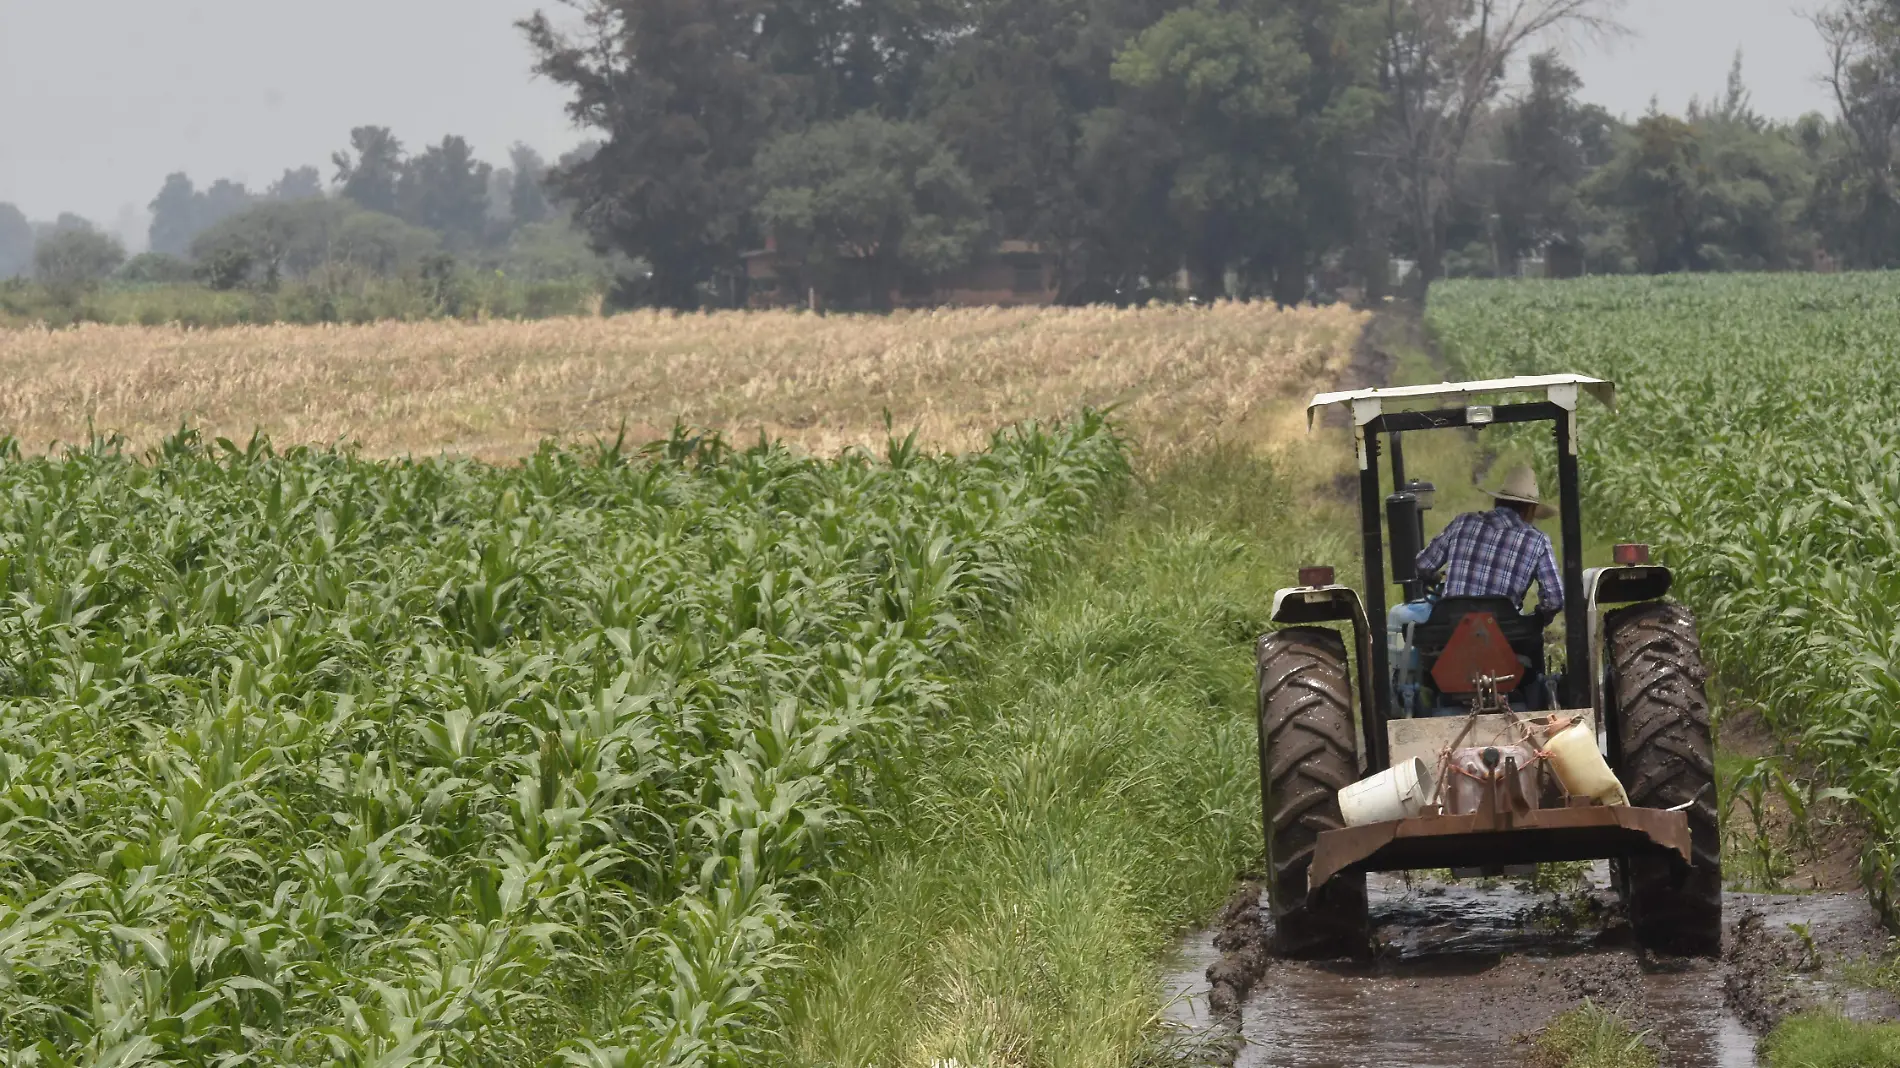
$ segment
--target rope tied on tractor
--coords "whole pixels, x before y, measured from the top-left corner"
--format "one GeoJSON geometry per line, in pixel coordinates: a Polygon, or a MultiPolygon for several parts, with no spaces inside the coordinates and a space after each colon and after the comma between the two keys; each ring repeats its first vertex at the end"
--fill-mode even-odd
{"type": "Polygon", "coordinates": [[[1535,716],[1512,709],[1499,694],[1499,684],[1511,679],[1479,674],[1472,680],[1476,689],[1459,733],[1439,751],[1433,792],[1427,811],[1469,810],[1470,798],[1448,802],[1446,794],[1449,787],[1454,794],[1465,794],[1451,785],[1462,780],[1478,786],[1484,797],[1493,797],[1500,786],[1511,810],[1524,812],[1538,807],[1541,796],[1562,790],[1561,781],[1550,765],[1549,739],[1577,722],[1573,716],[1535,716]],[[1516,737],[1513,743],[1461,749],[1484,715],[1505,715],[1516,737]],[[1528,788],[1521,778],[1528,771],[1534,776],[1528,788]]]}

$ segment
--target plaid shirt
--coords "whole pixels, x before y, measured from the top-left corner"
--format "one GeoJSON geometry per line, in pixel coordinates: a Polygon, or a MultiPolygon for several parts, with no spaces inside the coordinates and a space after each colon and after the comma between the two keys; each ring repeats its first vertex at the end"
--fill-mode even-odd
{"type": "Polygon", "coordinates": [[[1466,513],[1455,518],[1416,559],[1421,575],[1445,571],[1444,597],[1506,597],[1521,605],[1534,578],[1540,589],[1539,607],[1554,614],[1564,606],[1564,593],[1550,539],[1508,506],[1500,506],[1492,511],[1466,513]]]}

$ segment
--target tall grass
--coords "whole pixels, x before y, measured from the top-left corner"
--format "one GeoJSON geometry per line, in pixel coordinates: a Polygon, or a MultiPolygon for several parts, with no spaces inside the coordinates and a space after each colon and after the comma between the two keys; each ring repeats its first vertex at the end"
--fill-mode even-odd
{"type": "Polygon", "coordinates": [[[1790,1017],[1765,1041],[1763,1051],[1769,1068],[1900,1068],[1900,1025],[1857,1022],[1832,1013],[1820,1012],[1790,1017]]]}
{"type": "Polygon", "coordinates": [[[1536,1037],[1528,1068],[1657,1068],[1658,1056],[1645,1042],[1646,1035],[1637,1033],[1621,1016],[1586,999],[1582,1005],[1561,1015],[1536,1037]]]}
{"type": "Polygon", "coordinates": [[[925,455],[908,442],[826,463],[678,437],[642,454],[546,450],[505,469],[471,462],[375,463],[344,454],[174,437],[140,463],[100,441],[87,450],[38,461],[0,455],[0,957],[0,1065],[28,1066],[173,1064],[731,1066],[756,1063],[770,1045],[823,884],[863,856],[870,827],[945,705],[944,673],[1019,594],[1034,566],[1086,527],[1127,470],[1120,443],[1098,417],[1063,429],[1001,433],[987,452],[961,460],[925,455]]]}
{"type": "Polygon", "coordinates": [[[958,1065],[1112,1066],[1155,1052],[1160,994],[1158,963],[1175,934],[1212,914],[1261,852],[1250,642],[1265,628],[1273,593],[1303,561],[1345,562],[1351,551],[1338,525],[1317,521],[1271,462],[1226,450],[1184,461],[1144,486],[1113,523],[1047,583],[1009,627],[982,643],[984,674],[952,692],[953,719],[922,741],[917,780],[880,855],[863,879],[841,883],[836,920],[812,976],[792,1009],[790,1036],[799,1062],[843,1068],[958,1065]]]}

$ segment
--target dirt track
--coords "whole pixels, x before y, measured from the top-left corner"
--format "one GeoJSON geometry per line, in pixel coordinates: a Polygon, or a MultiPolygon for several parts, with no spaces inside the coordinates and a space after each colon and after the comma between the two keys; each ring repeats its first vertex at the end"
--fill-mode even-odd
{"type": "Polygon", "coordinates": [[[1185,942],[1172,1014],[1188,1034],[1182,1054],[1187,1061],[1251,1068],[1445,1068],[1521,1062],[1528,1048],[1522,1040],[1586,998],[1617,1009],[1643,1031],[1671,1068],[1740,1068],[1754,1064],[1754,1039],[1791,1010],[1829,1002],[1858,1017],[1900,1017],[1900,1005],[1885,995],[1843,986],[1833,965],[1878,950],[1886,940],[1861,894],[1725,895],[1725,958],[1719,962],[1658,958],[1636,951],[1600,864],[1585,888],[1566,894],[1538,894],[1506,885],[1490,889],[1374,875],[1371,890],[1376,951],[1373,961],[1294,962],[1269,959],[1262,949],[1268,932],[1251,891],[1236,898],[1219,927],[1185,942]],[[1801,925],[1813,940],[1812,951],[1789,925],[1801,925]]]}

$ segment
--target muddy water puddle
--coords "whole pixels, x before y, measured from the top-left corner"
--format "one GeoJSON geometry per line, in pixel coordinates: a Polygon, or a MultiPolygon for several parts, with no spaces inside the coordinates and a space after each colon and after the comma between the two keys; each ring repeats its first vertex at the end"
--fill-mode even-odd
{"type": "MultiPolygon", "coordinates": [[[[1557,961],[1474,957],[1417,961],[1368,973],[1306,964],[1273,968],[1256,989],[1243,1011],[1242,1036],[1246,1043],[1234,1063],[1257,1068],[1454,1068],[1519,1061],[1524,1052],[1518,1041],[1576,1002],[1570,970],[1617,964],[1611,951],[1598,951],[1557,961]]],[[[1667,1049],[1665,1063],[1686,1068],[1749,1068],[1755,1064],[1753,1038],[1741,1021],[1726,1009],[1717,968],[1710,966],[1682,974],[1629,976],[1602,1000],[1641,1022],[1667,1049]]]]}
{"type": "Polygon", "coordinates": [[[1214,932],[1205,930],[1193,933],[1181,942],[1164,968],[1163,984],[1165,1001],[1163,1019],[1176,1030],[1187,1036],[1205,1036],[1216,1027],[1211,1004],[1211,992],[1207,978],[1208,969],[1222,956],[1214,944],[1214,932]]]}
{"type": "MultiPolygon", "coordinates": [[[[1755,1033],[1736,1007],[1749,1001],[1734,994],[1738,974],[1766,990],[1783,977],[1749,975],[1779,968],[1742,952],[1723,962],[1648,959],[1629,946],[1601,865],[1592,873],[1590,890],[1561,898],[1503,886],[1482,890],[1471,884],[1406,883],[1395,877],[1374,876],[1369,885],[1378,953],[1372,962],[1270,962],[1240,1007],[1237,1065],[1253,1068],[1447,1068],[1524,1062],[1528,1037],[1586,998],[1621,1012],[1659,1048],[1661,1063],[1677,1068],[1745,1068],[1755,1065],[1755,1033]]],[[[1878,947],[1881,936],[1862,897],[1842,894],[1804,896],[1729,895],[1724,906],[1731,929],[1746,916],[1777,945],[1793,945],[1789,924],[1803,925],[1824,953],[1839,956],[1878,947]]],[[[1215,956],[1213,935],[1204,932],[1183,942],[1170,984],[1172,1021],[1205,1036],[1212,1026],[1206,985],[1194,971],[1215,956]]],[[[1894,1016],[1900,1009],[1889,998],[1833,988],[1818,973],[1792,977],[1857,1016],[1894,1016]]]]}
{"type": "Polygon", "coordinates": [[[1235,1064],[1254,1068],[1452,1068],[1518,1061],[1524,1051],[1516,1042],[1585,997],[1620,1009],[1667,1045],[1667,1063],[1684,1068],[1751,1068],[1755,1043],[1741,1020],[1726,1009],[1719,964],[1689,963],[1668,970],[1644,970],[1627,948],[1602,948],[1610,909],[1602,895],[1608,872],[1598,869],[1591,880],[1594,892],[1561,900],[1507,886],[1483,889],[1469,883],[1409,885],[1395,878],[1373,877],[1368,888],[1380,958],[1369,964],[1274,962],[1241,1012],[1244,1045],[1235,1064]]]}

